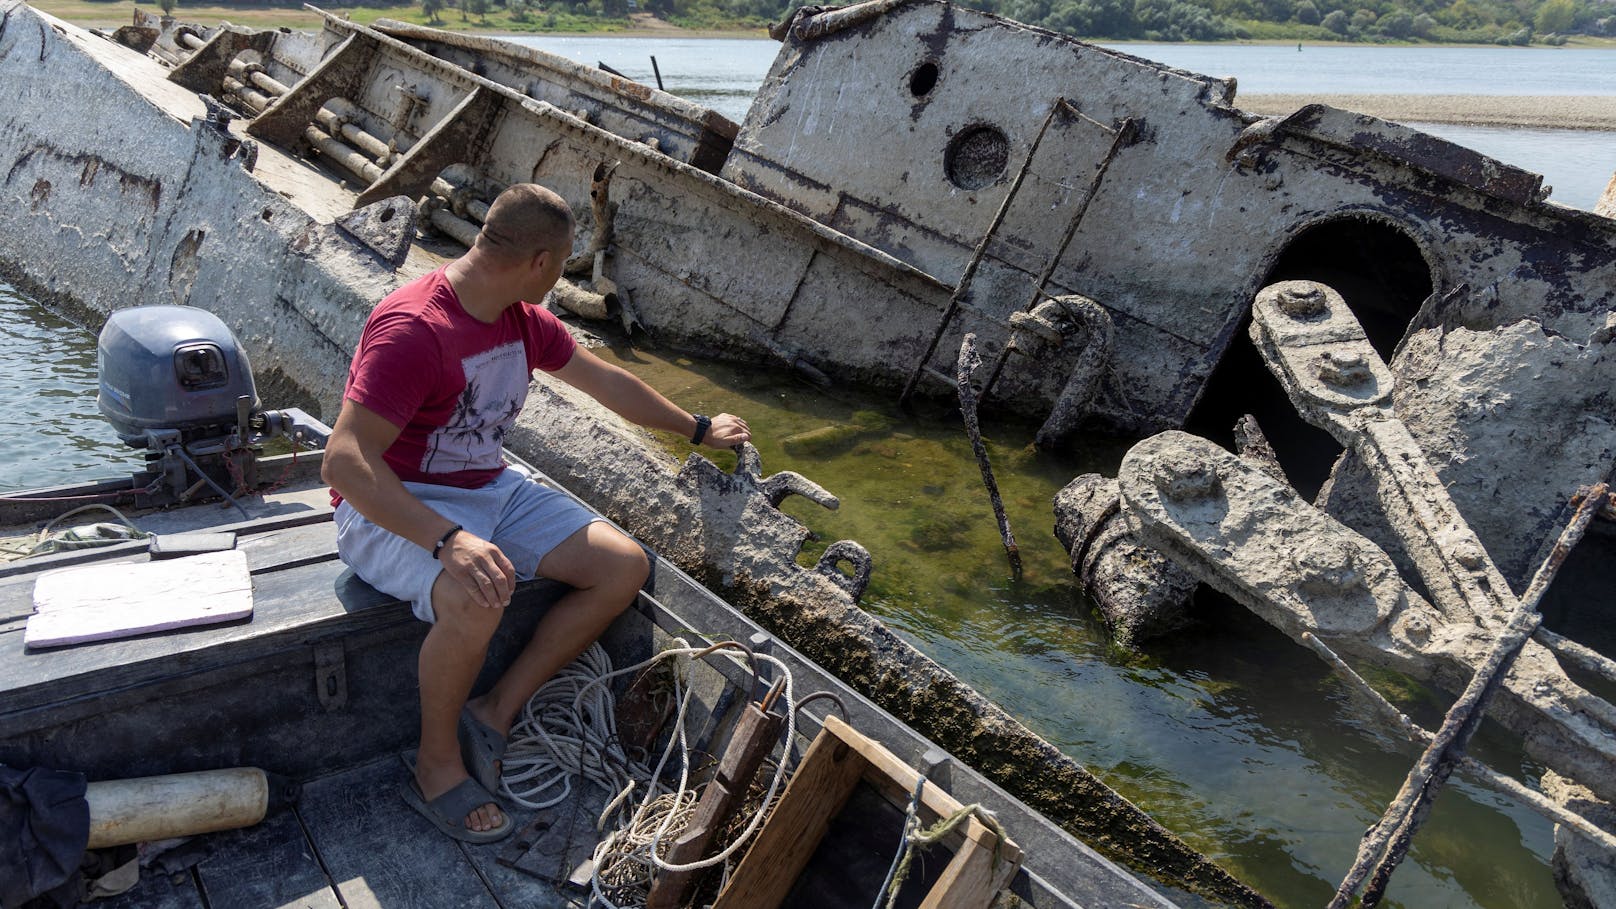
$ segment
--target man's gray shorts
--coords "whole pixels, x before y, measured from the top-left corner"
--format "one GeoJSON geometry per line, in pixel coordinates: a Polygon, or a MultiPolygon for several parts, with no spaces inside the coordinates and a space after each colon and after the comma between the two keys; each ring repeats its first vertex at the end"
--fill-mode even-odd
{"type": "MultiPolygon", "coordinates": [[[[403,486],[439,515],[499,547],[514,566],[519,581],[536,577],[540,561],[556,546],[593,521],[602,520],[563,492],[541,485],[516,468],[507,468],[485,487],[470,489],[406,481],[403,486]]],[[[443,566],[431,552],[370,522],[344,500],[335,511],[339,556],[359,577],[383,593],[411,603],[415,615],[428,623],[436,620],[431,604],[431,590],[443,566]]]]}

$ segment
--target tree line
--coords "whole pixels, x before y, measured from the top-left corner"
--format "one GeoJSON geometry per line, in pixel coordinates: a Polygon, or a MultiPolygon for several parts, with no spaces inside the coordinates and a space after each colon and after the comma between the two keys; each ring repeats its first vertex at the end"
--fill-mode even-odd
{"type": "Polygon", "coordinates": [[[1569,35],[1616,36],[1616,6],[1599,0],[1358,0],[964,0],[968,5],[1078,36],[1159,41],[1261,39],[1374,42],[1423,41],[1523,45],[1531,43],[1564,44],[1569,35]]]}
{"type": "MultiPolygon", "coordinates": [[[[1290,40],[1316,42],[1429,42],[1512,45],[1563,44],[1572,36],[1616,37],[1616,0],[954,0],[959,4],[1088,40],[1205,41],[1232,40],[1290,40]]],[[[678,25],[696,28],[755,28],[777,22],[809,0],[355,0],[363,7],[419,6],[424,21],[438,25],[449,19],[520,30],[585,31],[626,25],[630,14],[647,12],[678,25]]],[[[211,0],[229,6],[299,5],[301,0],[211,0]]],[[[156,0],[168,11],[176,0],[156,0]]],[[[858,0],[826,0],[846,4],[858,0]]]]}
{"type": "MultiPolygon", "coordinates": [[[[1490,43],[1503,45],[1564,44],[1570,35],[1616,36],[1616,5],[1609,0],[960,0],[964,5],[1086,39],[1128,39],[1166,41],[1253,39],[1314,41],[1490,43]]],[[[510,21],[538,26],[579,19],[623,19],[640,10],[688,27],[755,26],[777,21],[799,4],[790,0],[421,0],[423,12],[434,21],[454,9],[462,18],[500,13],[510,21]]]]}

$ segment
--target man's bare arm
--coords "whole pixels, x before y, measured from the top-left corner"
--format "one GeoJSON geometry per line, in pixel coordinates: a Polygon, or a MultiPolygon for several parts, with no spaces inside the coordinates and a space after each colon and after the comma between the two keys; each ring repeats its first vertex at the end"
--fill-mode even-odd
{"type": "MultiPolygon", "coordinates": [[[[552,374],[589,395],[624,418],[645,427],[666,430],[691,438],[697,428],[693,416],[668,400],[632,373],[602,360],[580,346],[565,366],[552,374]]],[[[744,420],[729,414],[721,414],[713,418],[702,444],[716,448],[729,448],[750,440],[750,432],[744,420]]]]}
{"type": "MultiPolygon", "coordinates": [[[[402,430],[388,420],[353,400],[345,400],[323,455],[322,478],[369,521],[412,542],[430,552],[454,524],[422,502],[407,489],[382,456],[402,430]]],[[[515,581],[514,568],[498,547],[463,530],[454,534],[438,555],[446,572],[482,606],[501,607],[509,602],[515,581]]]]}

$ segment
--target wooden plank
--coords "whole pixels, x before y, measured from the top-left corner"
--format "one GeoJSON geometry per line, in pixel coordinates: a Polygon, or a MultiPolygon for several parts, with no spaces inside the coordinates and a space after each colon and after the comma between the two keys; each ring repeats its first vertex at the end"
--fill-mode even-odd
{"type": "MultiPolygon", "coordinates": [[[[878,789],[904,791],[903,808],[920,775],[885,749],[832,716],[826,718],[821,734],[815,740],[780,802],[713,909],[773,909],[785,898],[824,837],[826,829],[861,780],[872,782],[878,789]]],[[[965,819],[962,845],[922,904],[923,909],[985,909],[1020,867],[1021,851],[1008,839],[1001,844],[995,833],[973,817],[965,819]]],[[[952,816],[964,807],[939,787],[931,784],[922,789],[922,810],[934,818],[952,816]]]]}
{"type": "Polygon", "coordinates": [[[38,576],[33,595],[35,610],[24,634],[25,647],[44,648],[135,636],[153,632],[249,619],[253,611],[252,586],[245,553],[231,550],[132,565],[89,565],[55,570],[38,576]]]}
{"type": "MultiPolygon", "coordinates": [[[[825,719],[825,729],[861,755],[875,772],[867,775],[867,779],[900,808],[906,807],[919,777],[918,771],[904,763],[885,748],[854,730],[832,714],[825,719]]],[[[922,792],[921,805],[931,816],[927,822],[953,815],[964,806],[938,785],[927,785],[922,792]]],[[[993,847],[999,838],[993,831],[972,816],[957,831],[966,840],[993,847]]],[[[1021,851],[1012,840],[1006,840],[1000,850],[1001,856],[1016,863],[1021,862],[1021,851]]]]}
{"type": "Polygon", "coordinates": [[[996,864],[992,846],[972,840],[966,840],[922,902],[919,909],[987,909],[995,896],[1008,882],[1019,867],[1019,861],[1012,861],[1003,855],[996,864]]]}
{"type": "Polygon", "coordinates": [[[348,909],[491,909],[499,905],[458,843],[446,836],[402,800],[398,792],[408,773],[395,754],[310,784],[305,786],[297,811],[343,902],[348,909]]]}
{"type": "MultiPolygon", "coordinates": [[[[541,812],[508,805],[507,809],[516,825],[516,833],[501,843],[478,845],[464,844],[460,847],[491,889],[500,905],[506,907],[542,907],[556,909],[585,905],[585,892],[568,885],[557,886],[535,875],[562,875],[562,857],[551,855],[543,862],[532,845],[510,864],[501,862],[501,856],[508,856],[531,823],[542,814],[559,820],[562,826],[582,828],[573,832],[573,857],[587,862],[601,834],[595,830],[595,823],[607,800],[597,787],[587,784],[575,785],[573,799],[541,812]]],[[[556,839],[565,844],[568,835],[558,830],[556,839]]]]}
{"type": "Polygon", "coordinates": [[[296,813],[288,810],[271,815],[254,827],[216,834],[211,838],[212,854],[196,868],[202,891],[210,906],[256,909],[340,909],[340,903],[329,879],[320,867],[296,813]]]}
{"type": "Polygon", "coordinates": [[[386,609],[390,601],[354,579],[348,583],[352,597],[336,586],[353,577],[340,563],[319,563],[255,577],[256,618],[250,623],[149,636],[40,653],[23,652],[19,635],[0,635],[0,688],[7,708],[20,708],[40,701],[29,690],[49,685],[50,700],[66,699],[90,690],[106,690],[192,671],[253,656],[250,647],[246,653],[235,652],[235,645],[250,643],[267,647],[276,645],[268,640],[282,634],[357,631],[376,625],[413,622],[406,608],[386,609]]]}
{"type": "Polygon", "coordinates": [[[783,900],[826,833],[831,818],[839,813],[870,764],[857,752],[827,730],[815,738],[773,812],[712,909],[773,909],[783,900]]]}

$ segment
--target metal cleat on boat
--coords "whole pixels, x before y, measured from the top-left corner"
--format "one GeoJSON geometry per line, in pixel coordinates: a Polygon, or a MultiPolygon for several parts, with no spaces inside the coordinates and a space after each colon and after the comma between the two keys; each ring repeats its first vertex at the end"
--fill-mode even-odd
{"type": "MultiPolygon", "coordinates": [[[[1391,406],[1392,376],[1338,293],[1322,284],[1292,281],[1268,287],[1256,298],[1252,332],[1258,348],[1304,417],[1356,451],[1371,471],[1390,523],[1408,549],[1432,599],[1428,600],[1404,582],[1385,553],[1359,534],[1309,505],[1294,490],[1206,440],[1174,431],[1136,445],[1124,461],[1118,478],[1128,513],[1143,538],[1298,641],[1310,631],[1343,653],[1459,691],[1465,687],[1516,614],[1530,612],[1565,553],[1561,545],[1523,599],[1511,590],[1391,406]]],[[[1607,798],[1616,797],[1616,707],[1572,682],[1547,646],[1530,639],[1506,674],[1491,713],[1525,740],[1531,754],[1607,798]]]]}

